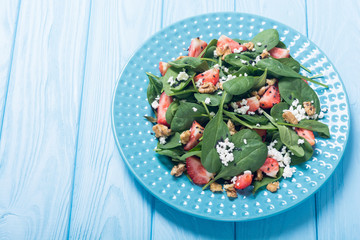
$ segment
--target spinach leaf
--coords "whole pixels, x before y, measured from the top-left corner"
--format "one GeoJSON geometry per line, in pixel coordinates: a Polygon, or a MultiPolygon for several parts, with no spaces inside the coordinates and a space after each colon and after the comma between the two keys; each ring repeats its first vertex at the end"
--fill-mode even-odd
{"type": "Polygon", "coordinates": [[[300,63],[295,60],[295,59],[291,57],[289,58],[281,58],[276,60],[282,63],[282,64],[287,66],[289,67],[297,73],[299,73],[300,69],[300,63]]]}
{"type": "Polygon", "coordinates": [[[299,78],[282,78],[279,82],[278,87],[279,85],[279,91],[282,98],[290,105],[291,105],[294,100],[294,99],[298,99],[300,104],[301,104],[302,106],[303,102],[310,101],[314,101],[313,105],[315,106],[317,115],[320,111],[320,102],[318,97],[315,91],[306,83],[301,79],[299,78]]]}
{"type": "Polygon", "coordinates": [[[175,147],[177,148],[169,149],[158,149],[160,148],[155,149],[155,152],[161,155],[167,156],[173,159],[180,160],[181,162],[181,156],[186,153],[185,152],[183,148],[184,147],[175,147]]]}
{"type": "Polygon", "coordinates": [[[272,143],[275,139],[277,142],[274,147],[275,149],[280,150],[283,145],[282,141],[281,141],[279,132],[278,131],[274,133],[272,137],[272,141],[271,139],[272,143]]]}
{"type": "Polygon", "coordinates": [[[175,148],[181,146],[182,146],[180,139],[180,133],[176,132],[174,135],[170,136],[166,139],[166,143],[164,144],[162,144],[158,143],[157,148],[160,149],[170,149],[175,148]]]}
{"type": "Polygon", "coordinates": [[[201,151],[190,151],[181,156],[180,160],[185,161],[186,159],[187,158],[192,156],[196,156],[200,158],[202,153],[201,151]]]}
{"type": "Polygon", "coordinates": [[[252,124],[249,124],[246,122],[238,118],[234,112],[229,112],[224,110],[224,114],[232,120],[233,122],[238,123],[249,128],[254,128],[250,125],[252,124]]]}
{"type": "Polygon", "coordinates": [[[148,120],[149,122],[153,123],[157,123],[157,119],[151,116],[146,116],[145,114],[144,118],[148,120]]]}
{"type": "Polygon", "coordinates": [[[271,50],[274,47],[279,43],[279,35],[277,30],[273,29],[267,29],[257,34],[257,35],[250,41],[254,43],[256,51],[257,52],[261,53],[266,47],[267,50],[271,50]],[[257,43],[261,42],[261,46],[258,46],[257,43]]]}
{"type": "Polygon", "coordinates": [[[203,106],[200,105],[195,103],[185,102],[181,102],[171,122],[171,130],[177,132],[187,130],[190,128],[194,120],[195,120],[201,123],[205,122],[208,118],[200,115],[205,114],[207,114],[206,111],[203,106]],[[192,110],[194,109],[192,108],[197,109],[196,111],[192,110]]]}
{"type": "Polygon", "coordinates": [[[240,95],[247,92],[248,91],[253,87],[255,79],[253,76],[240,76],[242,77],[237,77],[233,79],[229,80],[222,84],[225,91],[233,95],[240,95]]]}
{"type": "Polygon", "coordinates": [[[202,144],[201,162],[206,169],[210,172],[218,172],[220,169],[222,164],[221,163],[220,158],[216,150],[216,146],[218,141],[222,141],[227,138],[230,138],[230,134],[229,130],[227,126],[223,120],[223,106],[227,93],[225,92],[221,101],[219,109],[215,116],[210,121],[206,126],[204,130],[202,144]]]}
{"type": "Polygon", "coordinates": [[[167,96],[175,96],[180,99],[185,99],[189,100],[189,98],[191,98],[194,92],[197,92],[197,88],[196,90],[193,86],[189,86],[184,89],[180,91],[174,92],[170,90],[171,93],[167,96]]]}
{"type": "Polygon", "coordinates": [[[270,115],[274,118],[276,122],[285,122],[282,116],[283,112],[283,110],[285,110],[289,109],[290,105],[288,103],[284,102],[281,102],[275,105],[271,108],[270,115]]]}
{"type": "Polygon", "coordinates": [[[276,176],[276,178],[266,177],[265,177],[260,181],[254,181],[253,185],[254,187],[252,191],[254,193],[258,191],[261,188],[269,184],[270,183],[277,181],[280,179],[281,179],[283,172],[284,168],[279,168],[279,170],[276,176]]]}
{"type": "Polygon", "coordinates": [[[279,41],[279,43],[275,46],[279,48],[286,49],[287,48],[285,44],[281,41],[279,41]]]}
{"type": "Polygon", "coordinates": [[[265,69],[265,70],[261,76],[257,77],[255,77],[254,82],[253,89],[258,89],[264,86],[266,82],[267,73],[267,69],[265,69]]]}
{"type": "Polygon", "coordinates": [[[295,71],[289,66],[284,64],[276,59],[272,58],[266,58],[257,62],[256,66],[261,69],[265,70],[267,67],[268,72],[277,78],[280,78],[281,76],[285,77],[298,78],[303,78],[308,79],[295,71]]]}
{"type": "Polygon", "coordinates": [[[264,125],[268,123],[270,121],[263,115],[243,115],[237,114],[237,116],[244,119],[248,122],[255,125],[257,124],[264,125]]]}
{"type": "Polygon", "coordinates": [[[279,130],[280,138],[281,140],[285,145],[295,156],[299,157],[303,157],[305,153],[303,148],[302,147],[298,145],[299,136],[296,133],[296,132],[291,129],[288,128],[288,127],[280,125],[277,125],[277,126],[279,130]]]}
{"type": "Polygon", "coordinates": [[[306,129],[313,131],[318,133],[320,137],[326,138],[330,138],[330,134],[328,126],[326,124],[319,122],[315,120],[310,120],[304,119],[297,124],[283,123],[277,123],[279,124],[294,127],[306,129]]]}
{"type": "MultiPolygon", "coordinates": [[[[210,98],[210,104],[208,104],[206,105],[213,106],[219,106],[221,102],[222,96],[223,95],[220,95],[216,92],[212,94],[207,94],[195,93],[194,95],[197,100],[197,101],[201,102],[205,102],[206,97],[207,98],[210,98]]],[[[231,94],[227,94],[224,103],[228,103],[232,99],[232,95],[231,94]]]]}
{"type": "Polygon", "coordinates": [[[156,97],[161,95],[161,92],[163,87],[160,78],[150,73],[146,72],[147,75],[149,80],[149,84],[147,90],[147,97],[148,101],[150,104],[151,105],[153,101],[154,101],[156,97]]]}
{"type": "Polygon", "coordinates": [[[179,102],[177,101],[173,101],[168,108],[166,112],[165,119],[166,117],[166,122],[169,124],[171,124],[173,118],[179,106],[179,102]]]}
{"type": "Polygon", "coordinates": [[[303,138],[301,139],[304,139],[304,144],[302,146],[304,150],[305,154],[303,155],[305,156],[299,157],[295,155],[291,156],[291,165],[296,165],[305,162],[311,158],[313,154],[313,149],[311,145],[307,140],[303,138]]]}
{"type": "Polygon", "coordinates": [[[174,67],[170,67],[165,74],[161,79],[164,91],[165,91],[166,95],[167,95],[169,96],[174,95],[174,93],[173,89],[168,82],[169,78],[172,77],[174,79],[176,79],[180,71],[182,71],[182,69],[178,69],[174,67]]]}
{"type": "Polygon", "coordinates": [[[169,63],[172,67],[179,68],[186,68],[191,69],[196,72],[203,72],[209,69],[208,65],[206,61],[203,61],[198,58],[192,57],[184,57],[186,58],[181,58],[181,59],[170,62],[169,63]]]}
{"type": "Polygon", "coordinates": [[[231,65],[239,67],[246,67],[251,71],[255,71],[257,68],[251,65],[251,61],[253,61],[251,58],[242,54],[237,54],[233,53],[225,56],[224,61],[231,65]]]}
{"type": "Polygon", "coordinates": [[[212,39],[206,47],[201,53],[198,57],[199,58],[203,57],[204,58],[210,58],[214,57],[213,53],[216,48],[217,43],[217,39],[212,39]]]}

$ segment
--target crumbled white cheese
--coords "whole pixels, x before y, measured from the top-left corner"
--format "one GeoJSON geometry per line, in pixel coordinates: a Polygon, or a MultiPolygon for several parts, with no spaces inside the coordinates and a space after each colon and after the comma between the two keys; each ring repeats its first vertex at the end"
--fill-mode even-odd
{"type": "Polygon", "coordinates": [[[249,114],[247,115],[255,115],[255,112],[251,111],[246,112],[249,114]]]}
{"type": "Polygon", "coordinates": [[[242,59],[239,61],[243,64],[246,64],[247,62],[247,61],[242,59]]]}
{"type": "Polygon", "coordinates": [[[263,43],[259,42],[258,41],[257,46],[261,46],[262,44],[263,43]]]}
{"type": "Polygon", "coordinates": [[[157,109],[159,105],[159,102],[155,100],[154,100],[151,105],[153,107],[151,108],[157,109]]]}
{"type": "Polygon", "coordinates": [[[210,112],[210,116],[213,117],[216,115],[214,112],[210,112]]]}
{"type": "Polygon", "coordinates": [[[246,73],[244,73],[245,78],[247,76],[249,75],[246,73]]]}
{"type": "Polygon", "coordinates": [[[232,102],[231,105],[234,110],[235,113],[238,113],[244,115],[247,113],[250,107],[247,105],[247,101],[248,100],[244,99],[240,102],[240,107],[237,102],[232,102]]]}
{"type": "Polygon", "coordinates": [[[291,178],[293,174],[296,170],[296,168],[294,167],[290,167],[288,164],[286,167],[285,165],[284,171],[282,177],[283,175],[284,179],[289,178],[291,178]]]}
{"type": "Polygon", "coordinates": [[[290,167],[291,159],[290,154],[292,154],[290,150],[289,152],[286,147],[284,145],[280,152],[275,148],[274,147],[277,142],[277,140],[273,140],[275,141],[271,142],[267,148],[268,148],[268,157],[274,158],[274,159],[278,161],[280,167],[285,167],[284,169],[283,178],[292,177],[292,175],[295,171],[297,169],[293,167],[293,168],[290,167]]]}
{"type": "Polygon", "coordinates": [[[235,59],[239,58],[237,57],[239,56],[235,56],[235,59]]]}
{"type": "Polygon", "coordinates": [[[216,146],[217,154],[218,152],[221,161],[223,165],[228,166],[228,163],[234,161],[234,158],[233,151],[235,147],[234,143],[230,142],[228,137],[222,142],[218,142],[216,146]]]}
{"type": "Polygon", "coordinates": [[[231,183],[234,184],[235,184],[237,180],[237,176],[235,176],[231,179],[231,183]]]}
{"type": "Polygon", "coordinates": [[[228,73],[229,69],[225,67],[222,67],[224,72],[228,73]]]}
{"type": "Polygon", "coordinates": [[[194,107],[191,109],[195,112],[197,112],[198,109],[195,107],[194,107]]]}
{"type": "Polygon", "coordinates": [[[216,64],[212,67],[215,69],[219,69],[220,67],[220,65],[218,64],[216,64]]]}
{"type": "Polygon", "coordinates": [[[318,116],[319,120],[320,119],[324,118],[324,112],[321,111],[318,116]]]}
{"type": "Polygon", "coordinates": [[[185,81],[188,80],[189,76],[187,73],[182,71],[182,72],[179,73],[177,77],[177,80],[181,81],[185,81]]]}
{"type": "Polygon", "coordinates": [[[244,139],[243,141],[246,146],[247,143],[247,139],[244,139]]]}
{"type": "Polygon", "coordinates": [[[204,79],[202,78],[203,79],[199,79],[195,84],[198,89],[202,84],[204,79]]]}
{"type": "Polygon", "coordinates": [[[176,81],[172,76],[170,77],[169,77],[168,81],[167,81],[171,87],[172,86],[176,83],[176,81]]]}
{"type": "Polygon", "coordinates": [[[255,49],[254,47],[252,50],[253,52],[257,50],[255,49]]]}
{"type": "Polygon", "coordinates": [[[304,144],[304,139],[299,138],[298,141],[299,146],[300,144],[304,144]]]}
{"type": "Polygon", "coordinates": [[[253,173],[249,170],[245,170],[247,171],[244,171],[244,175],[247,174],[251,174],[253,173]]]}
{"type": "Polygon", "coordinates": [[[292,103],[289,109],[285,110],[282,111],[285,112],[291,112],[295,117],[298,121],[300,121],[304,119],[316,119],[318,118],[318,114],[313,114],[315,115],[309,116],[307,115],[305,110],[302,105],[299,104],[299,100],[297,99],[295,99],[292,103]]]}
{"type": "Polygon", "coordinates": [[[259,114],[263,114],[264,112],[264,110],[260,108],[258,108],[258,112],[259,114]]]}
{"type": "Polygon", "coordinates": [[[216,50],[214,50],[213,54],[216,59],[218,56],[216,50]]]}
{"type": "Polygon", "coordinates": [[[261,126],[258,122],[256,125],[256,127],[260,127],[261,126]]]}
{"type": "Polygon", "coordinates": [[[234,75],[229,74],[229,75],[226,76],[228,77],[222,77],[220,80],[221,83],[224,83],[225,82],[233,79],[237,77],[234,75]]]}
{"type": "Polygon", "coordinates": [[[166,137],[163,137],[163,136],[159,138],[160,145],[161,144],[163,145],[166,144],[166,137]]]}
{"type": "Polygon", "coordinates": [[[241,47],[237,49],[234,49],[234,53],[241,53],[243,51],[243,47],[241,47]]]}
{"type": "Polygon", "coordinates": [[[204,102],[206,103],[204,104],[208,104],[207,105],[211,103],[211,99],[208,97],[207,97],[204,102]]]}

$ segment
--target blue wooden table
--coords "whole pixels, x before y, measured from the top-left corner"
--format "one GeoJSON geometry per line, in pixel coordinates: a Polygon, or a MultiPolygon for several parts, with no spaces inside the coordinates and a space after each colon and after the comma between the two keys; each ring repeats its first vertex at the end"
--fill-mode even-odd
{"type": "Polygon", "coordinates": [[[96,239],[100,238],[109,239],[359,239],[360,233],[360,157],[356,151],[360,149],[358,137],[360,133],[359,68],[360,44],[360,2],[355,0],[336,1],[332,0],[234,0],[158,0],[154,1],[138,0],[0,0],[0,218],[0,239],[96,239]],[[117,78],[131,55],[146,39],[159,30],[179,20],[195,15],[217,11],[232,11],[252,13],[278,20],[306,35],[325,52],[337,68],[344,82],[349,96],[351,112],[351,131],[347,149],[342,161],[331,178],[318,193],[300,205],[285,213],[263,220],[241,223],[227,223],[204,220],[176,211],[154,198],[136,182],[127,169],[118,152],[111,129],[111,101],[117,78]]]}

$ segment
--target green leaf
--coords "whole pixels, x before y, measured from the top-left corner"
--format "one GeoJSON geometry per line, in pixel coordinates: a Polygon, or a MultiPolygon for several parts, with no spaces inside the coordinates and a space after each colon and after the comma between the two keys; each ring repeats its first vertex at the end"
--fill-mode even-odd
{"type": "Polygon", "coordinates": [[[176,132],[190,129],[191,126],[194,120],[198,121],[200,123],[204,123],[207,119],[208,118],[200,115],[205,114],[206,114],[206,111],[203,106],[200,105],[195,103],[185,102],[181,102],[172,120],[171,125],[171,130],[176,132]],[[196,112],[194,112],[193,108],[197,108],[196,112]]]}
{"type": "Polygon", "coordinates": [[[173,101],[168,108],[166,112],[165,119],[166,117],[166,122],[169,124],[171,124],[173,118],[179,106],[179,102],[177,101],[173,101]]]}
{"type": "Polygon", "coordinates": [[[182,146],[180,139],[180,135],[177,131],[174,135],[170,136],[166,139],[166,143],[164,144],[162,144],[158,143],[157,148],[160,149],[172,149],[177,147],[182,146]]]}
{"type": "Polygon", "coordinates": [[[271,142],[273,142],[275,139],[277,142],[274,147],[275,149],[280,150],[282,148],[283,144],[280,138],[280,135],[278,131],[273,134],[271,142]]]}
{"type": "Polygon", "coordinates": [[[254,125],[258,124],[263,125],[265,125],[270,122],[269,121],[265,116],[261,115],[244,115],[239,114],[235,115],[237,116],[244,119],[248,122],[254,125]]]}
{"type": "Polygon", "coordinates": [[[183,147],[176,147],[178,148],[168,149],[158,149],[160,148],[155,149],[155,152],[161,155],[167,156],[173,159],[175,159],[180,160],[182,155],[185,154],[183,147]]]}
{"type": "Polygon", "coordinates": [[[295,155],[291,156],[291,165],[295,165],[308,161],[312,156],[314,151],[310,143],[305,139],[301,137],[299,138],[304,139],[304,144],[302,144],[302,148],[304,149],[304,156],[300,157],[299,157],[295,155]]]}
{"type": "Polygon", "coordinates": [[[144,116],[144,118],[146,118],[149,122],[153,123],[157,123],[157,119],[151,116],[144,116]]]}
{"type": "Polygon", "coordinates": [[[238,123],[249,128],[254,128],[251,125],[244,121],[238,118],[235,113],[226,111],[224,111],[224,114],[228,117],[234,122],[238,123]]]}
{"type": "Polygon", "coordinates": [[[291,57],[289,58],[284,58],[276,59],[276,60],[289,67],[297,73],[299,73],[300,69],[300,63],[295,60],[295,59],[291,57]]]}
{"type": "Polygon", "coordinates": [[[199,58],[213,58],[214,56],[214,50],[216,50],[217,40],[218,39],[212,39],[206,47],[201,53],[198,57],[199,58]]]}
{"type": "Polygon", "coordinates": [[[206,61],[203,61],[198,58],[192,57],[184,57],[186,58],[181,58],[181,59],[170,62],[168,63],[173,67],[183,69],[181,68],[185,68],[190,69],[196,72],[203,72],[209,69],[208,65],[206,61]]]}
{"type": "Polygon", "coordinates": [[[261,76],[257,77],[255,77],[254,82],[253,89],[258,89],[264,86],[266,82],[267,74],[267,69],[265,69],[265,70],[261,76]]]}
{"type": "Polygon", "coordinates": [[[268,184],[279,180],[282,176],[284,168],[280,168],[278,174],[277,172],[276,178],[266,177],[265,177],[260,181],[254,181],[253,185],[254,187],[252,191],[254,193],[258,191],[261,188],[268,185],[268,184]]]}
{"type": "Polygon", "coordinates": [[[185,161],[186,159],[187,158],[192,156],[196,156],[200,158],[201,156],[201,151],[190,151],[181,156],[180,160],[185,161]]]}
{"type": "Polygon", "coordinates": [[[255,78],[252,76],[240,76],[242,77],[237,77],[233,79],[229,80],[222,84],[225,91],[233,95],[240,95],[250,90],[254,85],[255,78]]]}
{"type": "MultiPolygon", "coordinates": [[[[220,96],[218,93],[219,92],[216,92],[212,94],[207,94],[195,93],[194,95],[197,100],[197,101],[201,102],[205,102],[205,99],[210,98],[210,104],[208,104],[206,105],[213,106],[219,106],[221,102],[222,97],[222,93],[220,96]]],[[[232,96],[231,94],[227,94],[225,99],[225,103],[229,103],[232,98],[232,96]]]]}
{"type": "Polygon", "coordinates": [[[292,130],[285,126],[279,125],[277,125],[277,126],[279,130],[280,138],[281,140],[285,145],[295,156],[300,157],[304,156],[305,153],[303,148],[302,147],[298,145],[299,136],[292,130]]]}
{"type": "Polygon", "coordinates": [[[146,72],[147,75],[149,80],[149,84],[147,90],[147,98],[150,105],[153,103],[156,97],[161,95],[161,92],[163,87],[160,78],[150,73],[146,72]]]}
{"type": "Polygon", "coordinates": [[[278,124],[294,127],[301,128],[313,131],[318,133],[320,137],[326,138],[330,138],[330,134],[328,126],[326,124],[319,122],[315,120],[310,120],[304,119],[297,124],[283,123],[279,122],[278,124]]]}
{"type": "Polygon", "coordinates": [[[284,102],[281,102],[275,105],[271,108],[270,115],[274,118],[276,122],[284,122],[284,120],[282,116],[283,112],[283,110],[288,110],[290,106],[288,103],[284,102]]]}
{"type": "Polygon", "coordinates": [[[225,56],[224,61],[231,65],[239,67],[246,67],[251,71],[255,71],[257,68],[253,66],[249,62],[253,61],[252,60],[250,57],[246,56],[243,54],[237,54],[233,53],[235,54],[230,54],[225,56]]]}
{"type": "Polygon", "coordinates": [[[269,51],[270,50],[277,45],[278,45],[279,41],[279,35],[277,30],[273,29],[267,29],[257,34],[257,35],[250,41],[254,43],[254,46],[256,50],[256,52],[261,53],[265,48],[269,51]],[[257,43],[261,42],[261,46],[258,46],[257,43]]]}
{"type": "Polygon", "coordinates": [[[315,91],[306,83],[301,79],[299,78],[282,78],[279,82],[278,87],[279,85],[279,91],[282,98],[290,105],[291,105],[294,100],[297,99],[299,100],[299,104],[303,105],[303,102],[312,101],[316,109],[316,113],[319,114],[320,110],[320,102],[318,97],[315,91]]]}

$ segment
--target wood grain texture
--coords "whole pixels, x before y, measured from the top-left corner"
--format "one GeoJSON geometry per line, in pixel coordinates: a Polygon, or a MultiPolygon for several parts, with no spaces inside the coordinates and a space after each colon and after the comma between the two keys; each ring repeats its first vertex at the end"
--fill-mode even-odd
{"type": "MultiPolygon", "coordinates": [[[[234,239],[234,223],[218,222],[205,220],[182,213],[160,202],[159,200],[155,199],[155,205],[153,221],[153,239],[216,239],[234,239]]],[[[190,0],[182,1],[175,1],[167,0],[164,1],[163,14],[163,25],[166,26],[183,19],[193,16],[206,13],[220,11],[234,11],[234,1],[212,1],[206,0],[194,2],[190,0]]]]}
{"type": "Polygon", "coordinates": [[[359,173],[360,169],[359,155],[357,151],[360,147],[358,139],[360,132],[360,118],[359,114],[360,108],[359,94],[360,84],[358,80],[358,61],[355,60],[360,53],[360,3],[356,1],[345,0],[340,3],[329,1],[319,0],[321,1],[307,1],[308,17],[309,24],[308,29],[310,39],[316,43],[327,55],[337,69],[345,85],[350,102],[351,116],[351,127],[348,145],[343,158],[336,170],[334,174],[318,193],[316,198],[317,202],[318,239],[358,239],[360,234],[360,223],[359,219],[360,211],[359,205],[360,195],[358,184],[360,181],[360,177],[359,173]]]}
{"type": "Polygon", "coordinates": [[[160,29],[161,17],[161,1],[100,1],[92,1],[88,49],[86,63],[77,153],[76,162],[76,173],[74,181],[74,191],[70,224],[71,228],[69,237],[75,239],[97,239],[101,238],[134,239],[149,239],[151,234],[152,198],[136,181],[119,155],[111,129],[111,108],[113,93],[121,70],[133,52],[151,35],[160,29]]]}
{"type": "Polygon", "coordinates": [[[71,183],[75,153],[75,143],[77,128],[87,28],[88,12],[89,8],[87,2],[73,1],[25,1],[21,3],[13,57],[13,63],[10,79],[5,113],[0,145],[0,238],[35,239],[51,239],[64,238],[68,230],[70,204],[71,183]]]}
{"type": "MultiPolygon", "coordinates": [[[[302,239],[305,235],[307,239],[316,239],[315,203],[315,198],[312,197],[304,203],[280,215],[262,220],[242,223],[236,223],[236,239],[302,239]],[[277,232],[273,229],[278,229],[277,232]]],[[[258,0],[256,1],[248,0],[246,1],[236,1],[236,11],[256,14],[279,21],[289,26],[306,35],[306,16],[305,1],[294,1],[290,2],[285,0],[265,1],[258,0]]]]}

